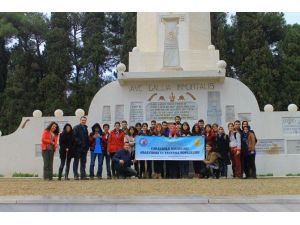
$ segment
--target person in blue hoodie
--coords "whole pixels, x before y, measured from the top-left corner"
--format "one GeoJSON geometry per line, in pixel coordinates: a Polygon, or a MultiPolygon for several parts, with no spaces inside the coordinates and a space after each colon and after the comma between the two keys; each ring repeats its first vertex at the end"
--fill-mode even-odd
{"type": "Polygon", "coordinates": [[[135,176],[137,175],[137,171],[130,167],[132,166],[134,161],[133,159],[130,150],[130,146],[129,142],[125,142],[122,150],[120,150],[114,155],[112,160],[116,169],[118,178],[124,178],[135,176]]]}
{"type": "Polygon", "coordinates": [[[90,171],[90,179],[94,179],[94,169],[96,158],[98,158],[98,165],[97,178],[100,179],[102,178],[102,166],[103,162],[102,157],[102,147],[101,143],[102,139],[102,131],[101,127],[99,123],[97,123],[92,126],[92,133],[90,133],[89,138],[89,142],[91,154],[90,171]]]}

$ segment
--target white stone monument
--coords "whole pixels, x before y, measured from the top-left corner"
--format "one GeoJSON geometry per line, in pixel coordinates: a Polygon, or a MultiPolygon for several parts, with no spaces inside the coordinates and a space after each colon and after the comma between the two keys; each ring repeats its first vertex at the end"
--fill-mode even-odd
{"type": "MultiPolygon", "coordinates": [[[[131,126],[138,122],[149,122],[154,119],[160,122],[164,120],[173,122],[176,115],[181,115],[182,121],[186,121],[193,125],[200,117],[208,123],[216,122],[227,128],[227,123],[236,119],[248,120],[255,131],[258,139],[257,148],[257,174],[273,173],[275,175],[283,175],[300,172],[300,113],[294,105],[289,106],[289,111],[278,112],[274,110],[272,105],[266,105],[264,113],[260,111],[256,98],[249,88],[236,79],[225,77],[226,62],[219,59],[219,52],[211,43],[210,13],[137,13],[137,45],[129,54],[129,72],[126,72],[126,67],[122,63],[117,66],[118,74],[118,79],[99,90],[92,100],[88,113],[88,124],[90,128],[95,122],[108,123],[113,126],[114,121],[127,120],[131,126]]],[[[40,140],[41,132],[50,121],[57,121],[61,127],[67,122],[73,125],[78,123],[79,118],[75,116],[71,117],[62,116],[61,112],[55,114],[61,117],[42,117],[42,112],[36,111],[33,117],[27,117],[23,118],[19,128],[13,134],[0,137],[0,174],[10,175],[14,172],[25,172],[42,174],[42,162],[40,146],[40,140]]],[[[59,158],[55,157],[54,169],[58,170],[59,158]]],[[[82,110],[77,110],[76,115],[82,115],[82,110]]]]}
{"type": "Polygon", "coordinates": [[[163,66],[163,70],[183,70],[180,66],[179,48],[178,43],[178,25],[180,18],[179,16],[168,16],[162,18],[162,22],[163,22],[165,26],[164,39],[164,47],[163,66]]]}

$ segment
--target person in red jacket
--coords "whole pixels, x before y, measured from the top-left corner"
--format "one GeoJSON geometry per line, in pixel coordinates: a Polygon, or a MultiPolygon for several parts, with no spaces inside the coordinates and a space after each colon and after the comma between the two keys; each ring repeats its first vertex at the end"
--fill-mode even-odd
{"type": "Polygon", "coordinates": [[[215,135],[211,125],[210,124],[206,124],[205,127],[204,133],[203,133],[205,137],[205,143],[209,143],[212,146],[214,146],[215,135]]]}
{"type": "MultiPolygon", "coordinates": [[[[125,134],[123,130],[119,128],[121,127],[120,122],[115,122],[114,128],[115,129],[111,131],[108,139],[107,150],[107,151],[111,159],[115,154],[115,153],[122,149],[123,149],[124,144],[124,140],[125,134]]],[[[111,167],[113,177],[116,177],[116,170],[113,163],[112,162],[111,167]]]]}
{"type": "Polygon", "coordinates": [[[45,130],[43,131],[41,139],[41,143],[42,155],[44,164],[43,169],[43,176],[44,180],[53,180],[53,160],[55,151],[57,147],[57,143],[59,131],[59,127],[57,123],[55,122],[51,122],[45,130]]]}

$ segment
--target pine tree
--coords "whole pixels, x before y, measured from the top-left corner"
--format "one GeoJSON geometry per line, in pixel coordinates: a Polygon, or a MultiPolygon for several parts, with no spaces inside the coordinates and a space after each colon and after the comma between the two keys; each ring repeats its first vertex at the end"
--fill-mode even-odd
{"type": "Polygon", "coordinates": [[[84,97],[82,94],[84,87],[82,83],[84,68],[83,59],[82,54],[83,56],[83,48],[82,37],[83,23],[84,13],[70,13],[69,16],[71,27],[70,35],[71,45],[70,51],[71,59],[72,64],[74,68],[72,72],[71,78],[69,79],[68,83],[70,94],[68,98],[69,107],[71,111],[75,111],[78,108],[82,108],[85,103],[84,97]]]}
{"type": "Polygon", "coordinates": [[[260,107],[262,109],[265,104],[270,103],[274,104],[276,109],[277,85],[278,81],[280,81],[280,75],[277,68],[274,48],[281,34],[284,20],[282,14],[254,13],[237,13],[233,24],[234,30],[234,45],[232,51],[234,55],[231,59],[233,60],[232,65],[234,69],[234,75],[244,83],[252,90],[256,97],[260,107]],[[278,23],[274,23],[279,26],[274,26],[274,24],[270,24],[270,21],[274,22],[275,21],[268,18],[276,16],[278,23]]]}
{"type": "Polygon", "coordinates": [[[9,54],[8,50],[7,50],[5,45],[6,45],[5,39],[2,37],[0,37],[0,93],[2,93],[4,91],[6,84],[8,69],[7,70],[9,58],[9,54]]]}
{"type": "Polygon", "coordinates": [[[289,104],[294,103],[299,106],[300,100],[300,93],[299,89],[300,85],[300,24],[295,24],[293,25],[287,25],[284,29],[284,35],[282,39],[278,43],[278,60],[279,70],[282,78],[279,82],[278,93],[279,91],[278,99],[279,109],[286,110],[289,104]]]}
{"type": "Polygon", "coordinates": [[[5,21],[5,28],[6,38],[9,41],[15,41],[15,44],[11,47],[10,52],[11,52],[9,60],[6,86],[1,98],[2,104],[1,115],[6,115],[0,118],[0,126],[5,134],[15,131],[23,116],[28,116],[32,115],[33,110],[39,107],[40,97],[36,92],[40,78],[42,65],[40,63],[40,57],[38,53],[42,43],[45,29],[38,29],[39,26],[43,27],[47,27],[45,17],[39,13],[9,13],[2,15],[2,22],[5,21]]]}
{"type": "Polygon", "coordinates": [[[123,14],[122,26],[123,28],[122,43],[122,47],[120,53],[120,61],[125,64],[128,69],[129,67],[129,52],[131,52],[133,47],[137,46],[136,45],[136,27],[137,21],[136,23],[137,17],[137,13],[133,12],[128,12],[123,14]]]}
{"type": "Polygon", "coordinates": [[[69,34],[71,29],[69,20],[68,13],[52,13],[50,23],[50,30],[48,31],[47,40],[45,47],[45,51],[47,66],[47,74],[39,84],[39,93],[44,100],[42,108],[45,115],[52,115],[55,110],[59,108],[63,110],[66,114],[71,113],[68,106],[67,97],[68,94],[67,89],[67,82],[70,76],[72,69],[70,51],[71,46],[71,42],[69,38],[69,34]]]}

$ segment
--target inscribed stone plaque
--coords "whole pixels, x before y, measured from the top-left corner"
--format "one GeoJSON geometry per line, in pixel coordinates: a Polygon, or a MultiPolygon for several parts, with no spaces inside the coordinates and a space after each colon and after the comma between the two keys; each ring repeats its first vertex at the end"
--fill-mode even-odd
{"type": "Polygon", "coordinates": [[[130,105],[130,115],[129,122],[131,125],[135,125],[138,122],[142,123],[144,120],[144,111],[143,102],[131,102],[130,105]]]}
{"type": "Polygon", "coordinates": [[[246,121],[251,122],[252,117],[251,113],[238,113],[238,119],[241,121],[246,121]]]}
{"type": "Polygon", "coordinates": [[[179,22],[179,17],[174,17],[170,18],[166,17],[161,19],[164,22],[165,26],[165,34],[164,47],[163,66],[164,68],[173,67],[178,67],[179,69],[180,63],[179,56],[178,39],[177,37],[178,33],[178,29],[177,25],[179,22]]]}
{"type": "Polygon", "coordinates": [[[115,108],[115,121],[120,121],[124,120],[124,105],[116,105],[115,108]]]}
{"type": "MultiPolygon", "coordinates": [[[[41,144],[35,144],[35,157],[42,157],[42,155],[41,144]]],[[[56,152],[59,152],[59,144],[54,154],[54,157],[58,157],[60,155],[56,152]]]]}
{"type": "Polygon", "coordinates": [[[290,135],[295,136],[300,135],[300,117],[283,117],[282,120],[282,124],[283,134],[286,135],[290,135]]]}
{"type": "Polygon", "coordinates": [[[215,92],[210,91],[209,90],[208,95],[207,106],[208,104],[207,113],[207,123],[214,123],[221,124],[221,119],[222,113],[221,109],[220,96],[220,92],[218,91],[213,91],[215,92]]]}
{"type": "Polygon", "coordinates": [[[198,118],[198,104],[194,102],[151,102],[146,105],[146,120],[149,121],[153,120],[162,121],[166,120],[167,121],[174,121],[175,116],[180,115],[183,121],[186,120],[197,120],[198,118]]]}
{"type": "Polygon", "coordinates": [[[300,154],[300,140],[288,140],[287,143],[287,153],[290,154],[300,154]]]}
{"type": "Polygon", "coordinates": [[[235,114],[234,105],[226,105],[225,110],[225,118],[226,122],[231,122],[235,120],[235,114]]]}
{"type": "Polygon", "coordinates": [[[284,154],[284,139],[259,139],[256,145],[256,152],[259,154],[284,154]]]}
{"type": "Polygon", "coordinates": [[[111,111],[110,106],[106,105],[103,106],[102,115],[102,123],[111,123],[111,111]]]}

